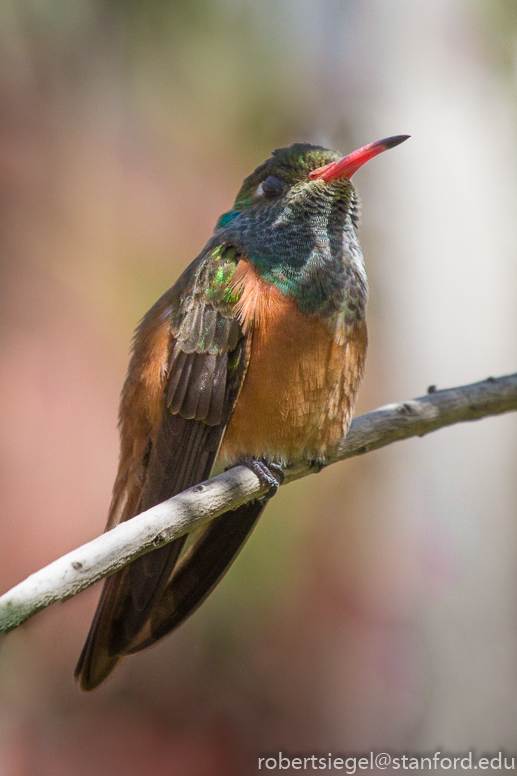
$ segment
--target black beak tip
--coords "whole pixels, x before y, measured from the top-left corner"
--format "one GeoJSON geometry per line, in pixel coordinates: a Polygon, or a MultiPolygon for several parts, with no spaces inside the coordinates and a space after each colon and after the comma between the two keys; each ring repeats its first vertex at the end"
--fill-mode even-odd
{"type": "Polygon", "coordinates": [[[400,144],[412,136],[408,135],[397,135],[399,136],[394,136],[386,138],[381,142],[386,150],[390,149],[400,144]]]}

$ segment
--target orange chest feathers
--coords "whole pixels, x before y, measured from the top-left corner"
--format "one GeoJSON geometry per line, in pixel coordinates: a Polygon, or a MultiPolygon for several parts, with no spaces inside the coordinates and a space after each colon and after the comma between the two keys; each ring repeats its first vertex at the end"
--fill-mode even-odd
{"type": "Polygon", "coordinates": [[[366,325],[362,322],[350,331],[339,327],[334,331],[318,317],[302,313],[293,299],[282,294],[276,287],[264,282],[250,263],[240,261],[235,283],[242,291],[239,306],[239,315],[245,330],[250,330],[252,336],[250,362],[236,406],[230,419],[219,454],[227,464],[246,457],[266,457],[283,462],[299,458],[324,459],[327,452],[335,448],[348,429],[359,383],[362,375],[367,342],[366,325]]]}

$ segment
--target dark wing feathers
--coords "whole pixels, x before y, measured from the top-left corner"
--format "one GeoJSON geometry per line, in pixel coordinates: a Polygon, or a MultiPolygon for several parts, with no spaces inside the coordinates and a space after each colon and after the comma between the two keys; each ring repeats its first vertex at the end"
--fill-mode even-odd
{"type": "Polygon", "coordinates": [[[171,413],[178,414],[187,419],[203,420],[207,425],[217,425],[221,423],[225,401],[228,353],[224,352],[217,355],[209,353],[187,353],[181,352],[175,359],[171,378],[167,391],[166,403],[171,413]]]}
{"type": "MultiPolygon", "coordinates": [[[[242,385],[249,359],[250,337],[244,335],[236,319],[232,317],[235,302],[231,295],[231,278],[239,260],[235,249],[217,245],[199,257],[145,316],[136,333],[130,366],[121,401],[121,458],[108,524],[109,528],[209,477],[227,423],[242,385]]],[[[232,514],[226,526],[224,516],[202,534],[175,573],[174,569],[183,548],[185,536],[142,556],[106,580],[98,607],[76,671],[83,689],[93,689],[105,679],[121,656],[154,642],[187,616],[209,592],[236,554],[261,510],[242,521],[232,514]],[[168,606],[179,608],[172,614],[168,606]]]]}

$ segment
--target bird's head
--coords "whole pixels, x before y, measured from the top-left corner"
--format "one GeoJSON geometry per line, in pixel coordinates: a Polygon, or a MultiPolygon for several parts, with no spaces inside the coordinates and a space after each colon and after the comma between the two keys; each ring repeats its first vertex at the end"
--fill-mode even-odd
{"type": "MultiPolygon", "coordinates": [[[[310,144],[296,143],[289,147],[278,149],[244,181],[231,210],[220,217],[214,235],[217,239],[233,243],[255,264],[264,279],[275,283],[282,292],[300,297],[300,288],[307,287],[309,278],[317,271],[321,276],[323,267],[339,275],[347,261],[354,260],[354,253],[360,252],[355,234],[358,225],[360,204],[355,188],[350,179],[363,164],[378,154],[403,142],[409,136],[395,136],[373,143],[343,157],[334,151],[310,144]]],[[[315,298],[308,306],[319,305],[320,301],[315,298]]]]}

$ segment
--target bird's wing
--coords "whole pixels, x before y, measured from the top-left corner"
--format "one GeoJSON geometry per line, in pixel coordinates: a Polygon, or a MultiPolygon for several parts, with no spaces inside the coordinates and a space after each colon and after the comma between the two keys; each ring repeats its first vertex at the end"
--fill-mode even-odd
{"type": "MultiPolygon", "coordinates": [[[[108,522],[107,529],[181,492],[209,476],[227,423],[240,390],[248,365],[251,335],[245,335],[234,313],[236,299],[232,281],[240,256],[232,246],[219,245],[209,249],[191,264],[172,288],[147,313],[136,332],[128,375],[123,389],[120,414],[121,456],[108,522]]],[[[170,594],[172,573],[186,539],[180,537],[169,544],[142,556],[106,580],[95,616],[75,673],[84,689],[93,689],[107,677],[121,656],[132,650],[143,628],[148,642],[156,627],[150,624],[156,604],[162,613],[170,594]]],[[[209,532],[215,544],[210,550],[201,536],[178,570],[183,586],[187,567],[194,576],[187,585],[190,604],[180,595],[183,618],[212,587],[236,554],[246,535],[232,526],[224,527],[221,517],[209,532]],[[199,588],[199,580],[193,581],[201,574],[207,574],[202,593],[193,594],[193,588],[199,588]]]]}

